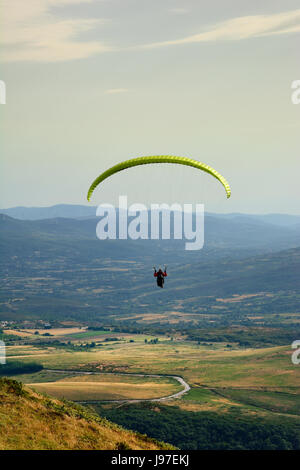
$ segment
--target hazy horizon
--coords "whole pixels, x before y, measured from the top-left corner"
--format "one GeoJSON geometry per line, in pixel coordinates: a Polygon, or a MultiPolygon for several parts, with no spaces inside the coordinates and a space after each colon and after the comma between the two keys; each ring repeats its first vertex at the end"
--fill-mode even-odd
{"type": "MultiPolygon", "coordinates": [[[[78,207],[83,208],[96,209],[98,206],[91,204],[78,204],[59,203],[51,205],[31,206],[24,206],[20,205],[9,207],[0,207],[0,211],[7,211],[15,209],[48,209],[56,207],[65,206],[78,207]]],[[[216,212],[208,210],[207,211],[204,207],[205,213],[209,213],[215,215],[245,215],[256,216],[254,215],[262,216],[266,216],[270,215],[279,216],[284,215],[282,216],[300,217],[300,214],[293,213],[273,212],[260,213],[258,212],[216,212]]],[[[151,206],[145,204],[148,210],[151,206]]],[[[135,202],[128,202],[128,206],[135,202]]],[[[114,206],[119,209],[118,205],[114,206]]],[[[96,217],[96,210],[95,215],[96,217]]]]}

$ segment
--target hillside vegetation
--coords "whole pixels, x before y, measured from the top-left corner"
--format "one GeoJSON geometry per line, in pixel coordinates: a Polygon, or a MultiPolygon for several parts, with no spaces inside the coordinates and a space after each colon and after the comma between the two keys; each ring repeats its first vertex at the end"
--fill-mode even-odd
{"type": "Polygon", "coordinates": [[[49,449],[53,450],[58,449],[115,450],[132,449],[136,450],[143,449],[151,450],[160,449],[174,449],[171,445],[162,443],[135,432],[128,431],[104,419],[94,415],[82,407],[71,403],[57,400],[35,393],[17,381],[0,377],[0,450],[23,449],[49,449]]]}
{"type": "MultiPolygon", "coordinates": [[[[188,411],[176,406],[148,403],[144,402],[137,404],[128,404],[119,409],[114,406],[106,408],[100,405],[94,405],[95,410],[101,415],[131,429],[141,432],[151,429],[151,434],[158,439],[167,439],[183,450],[300,450],[300,444],[299,422],[295,419],[280,418],[274,415],[258,415],[253,409],[246,414],[244,407],[236,406],[228,407],[226,412],[204,411],[188,411]]],[[[202,394],[203,401],[203,389],[202,394]]]]}

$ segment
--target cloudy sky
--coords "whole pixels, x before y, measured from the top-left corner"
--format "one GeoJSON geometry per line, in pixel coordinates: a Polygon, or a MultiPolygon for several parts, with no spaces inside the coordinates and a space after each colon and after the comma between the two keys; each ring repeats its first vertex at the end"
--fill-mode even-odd
{"type": "Polygon", "coordinates": [[[118,162],[135,156],[165,154],[189,156],[212,166],[227,178],[232,188],[232,198],[227,201],[222,186],[214,179],[193,169],[172,165],[135,168],[119,174],[106,181],[94,194],[94,204],[105,202],[118,203],[118,195],[127,194],[130,202],[155,202],[204,203],[207,210],[218,212],[248,212],[255,213],[282,212],[300,214],[300,145],[299,141],[300,106],[291,103],[291,83],[300,78],[300,12],[298,0],[209,0],[0,0],[0,80],[5,81],[7,90],[6,105],[0,105],[1,142],[0,207],[43,206],[60,203],[87,204],[86,195],[89,185],[98,174],[118,162]]]}

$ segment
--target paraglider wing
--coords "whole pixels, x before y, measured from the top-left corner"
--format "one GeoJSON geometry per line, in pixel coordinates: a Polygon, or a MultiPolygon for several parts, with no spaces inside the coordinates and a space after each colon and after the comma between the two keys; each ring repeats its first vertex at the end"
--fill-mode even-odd
{"type": "Polygon", "coordinates": [[[91,185],[88,191],[87,198],[89,202],[95,188],[103,181],[107,178],[118,172],[126,169],[132,167],[140,165],[160,163],[169,163],[185,165],[193,167],[206,172],[218,179],[224,187],[226,192],[227,198],[229,198],[231,194],[231,190],[229,185],[225,178],[215,170],[211,167],[207,165],[196,160],[186,157],[163,155],[158,156],[145,156],[127,160],[116,165],[107,170],[97,177],[91,185]]]}

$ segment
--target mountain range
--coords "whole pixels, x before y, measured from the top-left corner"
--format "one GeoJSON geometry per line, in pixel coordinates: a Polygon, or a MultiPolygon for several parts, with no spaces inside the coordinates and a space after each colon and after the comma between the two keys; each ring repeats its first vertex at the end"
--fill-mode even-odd
{"type": "Polygon", "coordinates": [[[0,250],[2,283],[0,289],[0,318],[42,317],[50,319],[57,316],[73,318],[98,319],[114,314],[119,315],[174,311],[199,315],[204,313],[218,314],[220,318],[229,312],[244,316],[252,310],[258,312],[295,312],[299,306],[300,270],[300,225],[294,222],[287,225],[280,216],[278,224],[272,223],[243,214],[229,215],[205,214],[205,247],[198,251],[185,251],[183,240],[99,240],[96,236],[96,226],[99,219],[91,216],[76,218],[53,218],[33,220],[20,220],[0,213],[0,250]],[[168,276],[163,293],[156,288],[151,266],[168,264],[168,276]],[[236,296],[246,296],[247,301],[241,303],[216,300],[220,297],[226,299],[236,296]]]}

